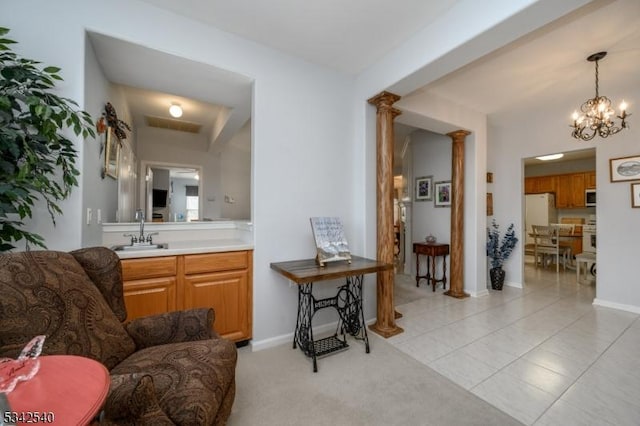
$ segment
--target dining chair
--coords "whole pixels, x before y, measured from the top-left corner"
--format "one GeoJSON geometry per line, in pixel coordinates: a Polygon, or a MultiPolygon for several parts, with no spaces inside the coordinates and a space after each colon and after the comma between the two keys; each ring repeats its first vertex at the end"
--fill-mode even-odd
{"type": "Polygon", "coordinates": [[[539,256],[541,256],[543,266],[545,266],[547,258],[551,256],[555,260],[556,268],[556,272],[559,273],[559,267],[561,262],[566,271],[566,250],[560,247],[559,228],[555,226],[532,225],[534,241],[534,256],[536,267],[537,269],[539,256]]]}
{"type": "Polygon", "coordinates": [[[568,265],[572,264],[573,258],[573,240],[576,238],[575,233],[575,224],[571,223],[551,223],[550,226],[556,227],[558,231],[560,250],[563,255],[564,259],[564,263],[565,267],[568,265]]]}

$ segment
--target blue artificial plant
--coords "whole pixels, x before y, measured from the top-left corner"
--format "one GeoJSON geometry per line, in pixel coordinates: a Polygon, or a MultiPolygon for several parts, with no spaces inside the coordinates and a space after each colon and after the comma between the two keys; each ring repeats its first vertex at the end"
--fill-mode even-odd
{"type": "Polygon", "coordinates": [[[490,228],[487,229],[487,240],[486,247],[487,255],[491,260],[491,268],[501,268],[505,260],[509,258],[519,239],[515,236],[514,223],[510,224],[501,242],[499,227],[494,218],[490,228]]]}

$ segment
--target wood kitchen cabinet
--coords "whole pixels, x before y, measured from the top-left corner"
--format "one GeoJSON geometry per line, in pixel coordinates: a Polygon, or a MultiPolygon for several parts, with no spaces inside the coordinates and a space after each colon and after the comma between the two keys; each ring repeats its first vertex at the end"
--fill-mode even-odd
{"type": "Polygon", "coordinates": [[[595,171],[590,171],[592,172],[585,172],[585,188],[587,189],[591,189],[596,188],[596,175],[595,171]]]}
{"type": "Polygon", "coordinates": [[[143,316],[177,310],[211,306],[215,311],[214,329],[221,336],[237,342],[249,340],[252,336],[252,250],[229,252],[181,255],[122,260],[125,302],[128,314],[127,320],[143,316]]]}
{"type": "Polygon", "coordinates": [[[552,175],[548,176],[541,176],[529,177],[525,178],[525,194],[548,193],[552,193],[556,192],[557,184],[557,180],[558,180],[556,175],[552,175]]]}
{"type": "Polygon", "coordinates": [[[585,172],[580,173],[575,173],[558,175],[558,184],[556,192],[556,208],[580,208],[585,207],[585,172]]]}
{"type": "Polygon", "coordinates": [[[595,171],[582,172],[545,176],[525,177],[525,194],[548,193],[555,193],[556,208],[585,208],[585,188],[596,188],[596,179],[595,171]]]}

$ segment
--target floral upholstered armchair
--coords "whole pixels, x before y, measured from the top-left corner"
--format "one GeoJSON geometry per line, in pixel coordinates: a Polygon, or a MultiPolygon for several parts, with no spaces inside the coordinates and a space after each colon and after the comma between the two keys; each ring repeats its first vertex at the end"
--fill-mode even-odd
{"type": "Polygon", "coordinates": [[[230,413],[235,394],[235,370],[237,355],[235,344],[218,336],[213,330],[214,309],[193,309],[140,318],[124,323],[126,316],[120,259],[113,251],[100,246],[69,252],[37,251],[4,254],[0,255],[0,356],[15,358],[27,342],[36,335],[47,335],[42,355],[78,355],[98,360],[110,370],[111,384],[102,415],[102,424],[155,425],[224,425],[230,413]]]}

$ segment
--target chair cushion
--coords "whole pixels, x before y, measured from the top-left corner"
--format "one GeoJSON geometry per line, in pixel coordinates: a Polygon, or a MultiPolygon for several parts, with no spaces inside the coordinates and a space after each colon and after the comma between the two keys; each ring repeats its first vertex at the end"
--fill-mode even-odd
{"type": "Polygon", "coordinates": [[[101,293],[105,300],[120,322],[125,321],[127,315],[123,292],[122,275],[120,260],[117,254],[113,251],[105,247],[92,247],[77,250],[70,252],[80,264],[101,293]]]}
{"type": "Polygon", "coordinates": [[[16,357],[21,349],[34,335],[47,335],[42,354],[66,354],[83,356],[98,360],[110,370],[135,351],[135,344],[86,273],[73,256],[64,252],[46,251],[33,251],[4,254],[0,256],[0,338],[1,355],[16,357]]]}
{"type": "Polygon", "coordinates": [[[182,425],[210,425],[215,423],[220,410],[231,410],[228,401],[233,401],[233,394],[229,399],[229,394],[235,391],[235,369],[237,353],[234,343],[225,339],[210,339],[149,347],[138,351],[125,360],[111,371],[112,375],[137,373],[152,376],[158,402],[162,410],[174,423],[182,425]]]}

